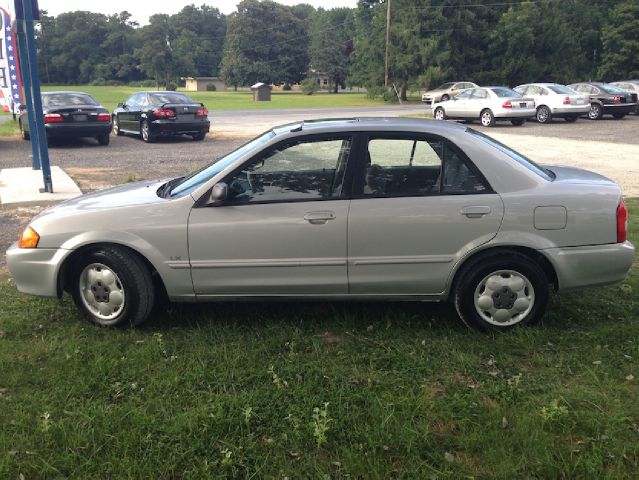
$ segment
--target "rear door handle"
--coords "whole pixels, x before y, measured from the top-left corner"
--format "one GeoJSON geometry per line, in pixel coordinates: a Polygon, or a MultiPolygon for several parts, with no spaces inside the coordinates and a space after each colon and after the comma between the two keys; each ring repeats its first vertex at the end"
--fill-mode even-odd
{"type": "Polygon", "coordinates": [[[304,215],[304,219],[311,224],[316,225],[325,224],[329,220],[335,219],[335,213],[331,211],[317,211],[315,212],[309,212],[304,215]]]}
{"type": "Polygon", "coordinates": [[[491,208],[488,206],[466,206],[461,209],[460,214],[465,216],[469,218],[480,218],[491,213],[491,208]]]}

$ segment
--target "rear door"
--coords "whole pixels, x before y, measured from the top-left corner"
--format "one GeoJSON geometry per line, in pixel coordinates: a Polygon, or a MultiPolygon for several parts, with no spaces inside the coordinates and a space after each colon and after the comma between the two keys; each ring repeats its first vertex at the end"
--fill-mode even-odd
{"type": "Polygon", "coordinates": [[[468,107],[467,106],[468,101],[472,93],[472,90],[467,90],[460,93],[451,99],[445,106],[445,110],[447,115],[453,117],[463,117],[468,107]]]}
{"type": "Polygon", "coordinates": [[[488,241],[497,234],[503,215],[503,204],[499,195],[492,191],[486,180],[460,149],[444,138],[418,133],[397,135],[370,133],[365,142],[370,163],[365,162],[355,175],[354,197],[351,203],[348,221],[348,266],[349,290],[351,294],[437,294],[442,292],[455,261],[465,252],[488,241]]]}

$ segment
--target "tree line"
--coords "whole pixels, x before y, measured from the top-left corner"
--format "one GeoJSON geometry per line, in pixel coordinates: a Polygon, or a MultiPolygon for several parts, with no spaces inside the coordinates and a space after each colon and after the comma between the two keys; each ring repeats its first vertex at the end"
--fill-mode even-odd
{"type": "MultiPolygon", "coordinates": [[[[383,0],[360,0],[355,8],[317,9],[305,3],[290,7],[268,0],[242,0],[234,13],[225,16],[215,7],[188,5],[175,15],[158,14],[151,16],[147,25],[139,26],[127,11],[110,15],[82,11],[68,12],[54,17],[42,12],[37,38],[42,82],[59,84],[101,84],[152,81],[168,87],[188,76],[220,76],[231,86],[246,86],[257,82],[289,84],[302,81],[311,72],[320,72],[328,77],[334,90],[346,85],[367,87],[370,92],[383,94],[386,39],[387,3],[383,0]]],[[[592,79],[610,80],[639,77],[639,2],[635,0],[392,0],[388,71],[390,82],[403,94],[410,89],[426,88],[447,80],[467,80],[482,84],[512,85],[533,81],[553,81],[561,83],[592,79]]]]}

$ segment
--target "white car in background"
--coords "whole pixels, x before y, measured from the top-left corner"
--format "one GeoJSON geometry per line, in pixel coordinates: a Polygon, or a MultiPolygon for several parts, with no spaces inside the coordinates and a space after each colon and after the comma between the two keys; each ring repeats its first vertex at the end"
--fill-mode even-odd
{"type": "Polygon", "coordinates": [[[482,125],[486,127],[493,126],[498,120],[509,120],[513,125],[518,126],[523,124],[525,120],[534,117],[536,112],[534,100],[528,97],[524,97],[519,93],[507,87],[497,86],[473,88],[466,90],[449,100],[433,104],[433,116],[435,120],[457,119],[469,121],[480,120],[482,125]]]}
{"type": "Polygon", "coordinates": [[[590,102],[587,96],[583,95],[568,87],[560,84],[552,83],[533,83],[531,84],[526,84],[515,87],[514,90],[521,94],[534,99],[536,106],[536,118],[538,122],[543,124],[550,123],[553,117],[564,118],[565,122],[575,122],[579,117],[588,113],[590,109],[590,102]]]}

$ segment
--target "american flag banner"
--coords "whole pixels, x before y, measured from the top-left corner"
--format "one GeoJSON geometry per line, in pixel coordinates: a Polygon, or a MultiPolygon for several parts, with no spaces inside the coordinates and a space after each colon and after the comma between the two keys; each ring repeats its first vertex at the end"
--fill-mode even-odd
{"type": "Polygon", "coordinates": [[[18,59],[18,50],[14,35],[11,28],[11,18],[8,12],[4,9],[0,7],[0,107],[6,112],[10,112],[19,113],[19,105],[24,103],[18,59]]]}

